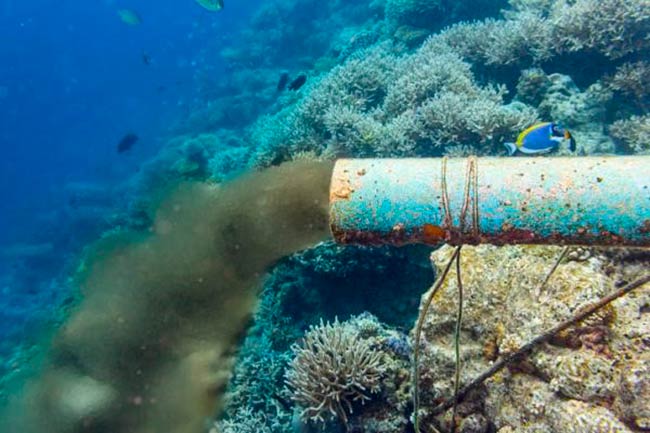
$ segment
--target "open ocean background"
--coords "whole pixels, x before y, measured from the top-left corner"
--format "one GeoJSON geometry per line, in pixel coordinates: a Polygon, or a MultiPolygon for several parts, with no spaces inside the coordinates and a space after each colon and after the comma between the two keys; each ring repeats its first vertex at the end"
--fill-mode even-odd
{"type": "Polygon", "coordinates": [[[35,338],[71,295],[66,279],[83,247],[107,229],[116,225],[113,217],[127,206],[123,193],[129,189],[129,181],[147,160],[153,157],[174,134],[174,128],[192,109],[202,103],[201,84],[207,80],[226,81],[231,69],[218,54],[220,50],[237,44],[236,35],[250,19],[259,1],[233,2],[220,14],[207,11],[194,2],[108,1],[91,2],[42,0],[35,2],[3,0],[0,7],[0,198],[0,371],[10,368],[16,347],[35,338]],[[117,144],[129,131],[138,134],[139,140],[130,152],[118,155],[117,144]],[[142,23],[132,26],[121,21],[117,10],[129,8],[142,17],[142,23]],[[150,64],[143,62],[144,55],[149,56],[150,64]]]}

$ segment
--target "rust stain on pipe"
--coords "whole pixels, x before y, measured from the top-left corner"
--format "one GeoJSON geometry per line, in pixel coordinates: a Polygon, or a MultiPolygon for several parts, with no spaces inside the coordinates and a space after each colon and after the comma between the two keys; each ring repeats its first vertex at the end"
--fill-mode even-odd
{"type": "Polygon", "coordinates": [[[447,160],[446,179],[442,175],[442,159],[363,159],[338,161],[333,172],[330,194],[330,223],[332,234],[339,243],[382,244],[404,245],[410,243],[438,244],[442,242],[453,244],[565,244],[650,247],[650,156],[626,157],[540,158],[478,158],[477,192],[478,232],[462,227],[461,209],[467,205],[468,160],[461,158],[447,160]],[[449,198],[449,225],[444,224],[446,213],[443,197],[446,193],[449,198]]]}

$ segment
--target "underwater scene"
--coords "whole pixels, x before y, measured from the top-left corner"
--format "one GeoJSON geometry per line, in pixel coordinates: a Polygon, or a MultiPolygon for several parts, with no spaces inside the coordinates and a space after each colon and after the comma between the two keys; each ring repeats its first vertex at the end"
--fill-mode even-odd
{"type": "Polygon", "coordinates": [[[185,0],[170,2],[107,0],[94,2],[0,0],[0,321],[0,433],[626,433],[650,431],[650,0],[185,0]]]}

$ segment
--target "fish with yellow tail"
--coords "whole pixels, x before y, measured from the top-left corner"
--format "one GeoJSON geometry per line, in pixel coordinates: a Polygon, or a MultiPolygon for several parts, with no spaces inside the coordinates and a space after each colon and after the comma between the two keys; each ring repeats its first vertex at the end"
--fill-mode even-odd
{"type": "Polygon", "coordinates": [[[576,142],[571,133],[559,124],[554,122],[544,122],[531,126],[519,134],[516,142],[509,142],[503,143],[511,156],[519,152],[525,154],[539,154],[548,153],[556,150],[562,145],[567,145],[573,153],[576,149],[576,142]]]}

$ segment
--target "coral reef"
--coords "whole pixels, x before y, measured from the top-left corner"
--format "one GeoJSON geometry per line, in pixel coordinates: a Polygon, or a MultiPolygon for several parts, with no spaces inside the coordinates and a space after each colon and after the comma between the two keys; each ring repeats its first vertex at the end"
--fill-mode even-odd
{"type": "Polygon", "coordinates": [[[643,104],[650,95],[650,63],[646,61],[640,61],[632,63],[625,63],[617,68],[616,72],[608,81],[609,86],[612,90],[620,92],[628,96],[633,96],[638,102],[643,104]]]}
{"type": "Polygon", "coordinates": [[[213,428],[209,430],[209,433],[271,433],[275,430],[270,426],[269,427],[267,416],[262,412],[254,412],[249,408],[243,407],[238,410],[233,418],[228,420],[223,420],[216,423],[213,428]]]}
{"type": "Polygon", "coordinates": [[[645,154],[649,153],[650,149],[650,114],[643,116],[633,116],[629,119],[616,121],[611,126],[609,131],[611,135],[634,153],[645,154]]]}
{"type": "Polygon", "coordinates": [[[294,346],[294,358],[287,372],[287,384],[293,391],[293,398],[299,405],[301,417],[304,421],[330,422],[341,423],[350,431],[404,432],[408,424],[405,402],[408,392],[408,362],[389,348],[396,339],[401,339],[400,334],[383,326],[372,315],[365,313],[342,323],[324,324],[311,328],[306,334],[302,347],[294,346]]]}
{"type": "Polygon", "coordinates": [[[579,0],[570,2],[565,0],[522,0],[511,1],[512,9],[505,11],[505,20],[490,19],[480,22],[457,24],[442,32],[440,38],[467,57],[490,64],[504,65],[514,63],[522,64],[543,61],[566,52],[594,52],[612,59],[618,59],[632,53],[643,52],[650,48],[650,43],[646,36],[650,28],[650,3],[646,0],[629,1],[625,0],[579,0]]]}
{"type": "MultiPolygon", "coordinates": [[[[570,76],[558,73],[546,74],[541,68],[534,68],[523,71],[517,85],[516,99],[535,105],[541,117],[545,119],[553,119],[571,130],[574,136],[578,137],[577,148],[579,154],[612,153],[615,149],[615,145],[612,139],[602,131],[602,126],[606,117],[607,107],[613,96],[611,90],[600,82],[595,83],[588,87],[585,91],[581,91],[570,76]]],[[[560,149],[560,153],[569,153],[567,149],[560,149]]]]}
{"type": "Polygon", "coordinates": [[[353,404],[364,403],[380,390],[381,377],[385,374],[381,353],[373,348],[368,341],[359,338],[355,332],[339,322],[323,324],[322,320],[319,326],[311,328],[305,335],[302,346],[293,345],[294,357],[287,372],[287,384],[292,390],[292,399],[302,408],[301,417],[305,420],[320,422],[331,416],[339,418],[347,425],[348,421],[347,413],[353,413],[353,404]]]}
{"type": "Polygon", "coordinates": [[[549,19],[552,26],[556,46],[559,51],[565,50],[570,51],[591,50],[599,52],[610,58],[616,59],[631,53],[641,51],[650,48],[650,41],[647,37],[650,27],[650,2],[646,0],[629,1],[625,0],[578,0],[574,2],[563,0],[557,0],[552,7],[549,19]]]}
{"type": "MultiPolygon", "coordinates": [[[[637,321],[650,294],[648,286],[635,295],[618,300],[604,310],[562,333],[524,359],[493,377],[463,402],[459,411],[462,419],[471,416],[483,417],[499,431],[586,432],[632,432],[631,426],[643,429],[647,419],[647,402],[644,398],[648,386],[643,372],[647,370],[647,344],[638,333],[637,321]]],[[[465,296],[461,338],[462,382],[466,383],[488,368],[491,361],[518,348],[538,334],[570,316],[572,312],[606,294],[613,282],[611,272],[606,270],[607,257],[595,255],[582,261],[568,261],[561,264],[541,293],[538,287],[560,251],[553,247],[463,247],[462,268],[465,296]]],[[[454,361],[452,340],[456,309],[456,278],[453,269],[436,298],[424,324],[420,383],[422,403],[421,414],[426,421],[429,408],[452,393],[454,361]]],[[[439,270],[451,256],[452,248],[444,247],[431,256],[439,270]]]]}
{"type": "Polygon", "coordinates": [[[337,156],[392,156],[433,155],[442,151],[446,145],[470,145],[490,149],[506,137],[511,137],[537,119],[536,111],[523,103],[504,105],[505,88],[501,87],[479,86],[471,71],[471,66],[454,53],[431,40],[413,54],[400,57],[393,56],[391,45],[381,45],[366,52],[362,59],[352,58],[326,75],[303,100],[294,107],[262,120],[253,128],[252,136],[262,143],[254,160],[257,165],[264,165],[278,160],[289,159],[298,152],[311,151],[337,156]]]}
{"type": "MultiPolygon", "coordinates": [[[[35,431],[71,431],[80,427],[70,419],[84,417],[107,431],[137,409],[170,431],[204,427],[196,420],[212,411],[213,391],[229,384],[224,416],[214,430],[277,433],[320,428],[299,418],[323,418],[334,432],[345,418],[351,431],[409,432],[411,346],[403,331],[413,324],[419,294],[433,279],[426,249],[341,247],[327,242],[280,260],[286,249],[273,240],[286,222],[273,224],[282,213],[272,213],[267,222],[253,216],[277,191],[265,184],[245,195],[253,211],[237,213],[241,197],[219,205],[230,206],[240,230],[217,231],[203,219],[214,210],[190,192],[180,207],[154,212],[171,187],[184,182],[206,182],[203,191],[222,190],[220,185],[244,169],[273,166],[292,159],[302,164],[342,156],[359,157],[495,155],[524,128],[539,120],[562,122],[576,137],[579,154],[650,152],[649,86],[650,8],[649,0],[516,0],[504,1],[400,0],[350,1],[276,0],[263,2],[246,31],[213,47],[228,64],[225,71],[197,70],[198,96],[171,131],[175,134],[137,176],[116,191],[70,185],[70,207],[63,213],[89,227],[84,233],[111,230],[103,244],[116,243],[80,269],[95,282],[57,340],[55,366],[46,368],[41,382],[29,391],[36,409],[48,407],[32,419],[35,431]],[[311,347],[290,351],[310,327],[305,342],[326,328],[342,329],[340,343],[353,344],[380,364],[371,380],[340,401],[321,399],[322,408],[298,397],[302,410],[293,407],[283,381],[286,369],[311,347]],[[221,331],[210,327],[222,314],[221,295],[199,289],[212,281],[211,291],[223,286],[219,279],[194,279],[199,252],[166,236],[181,226],[202,246],[211,235],[229,234],[236,266],[223,270],[226,275],[262,271],[272,260],[275,264],[263,286],[255,320],[240,348],[230,380],[233,346],[244,324],[223,332],[223,347],[211,341],[221,331]],[[284,72],[308,76],[300,91],[277,91],[277,79],[284,72]],[[155,407],[137,391],[146,380],[153,382],[151,394],[170,394],[155,407]],[[132,279],[103,268],[109,262],[131,270],[132,279]],[[113,210],[115,195],[130,199],[129,211],[113,210]],[[189,427],[167,423],[169,414],[187,415],[189,427]],[[318,323],[365,312],[374,313],[319,327],[318,323]],[[369,400],[350,414],[344,399],[369,400]],[[247,236],[250,229],[263,223],[261,237],[247,236]],[[119,229],[138,229],[122,242],[119,229]],[[119,377],[107,388],[103,375],[119,377]],[[142,350],[149,355],[131,363],[142,350]],[[134,365],[143,368],[126,378],[134,365]],[[202,345],[201,332],[212,336],[202,345]],[[260,258],[264,248],[277,249],[260,258]],[[77,402],[68,393],[84,396],[77,402]],[[190,326],[200,316],[201,326],[190,326]]],[[[541,347],[530,358],[497,375],[459,407],[459,430],[465,432],[500,432],[641,431],[650,429],[648,363],[649,294],[646,288],[541,347]]],[[[558,251],[551,248],[496,248],[483,246],[463,249],[463,266],[468,293],[462,335],[463,382],[469,381],[498,358],[605,292],[614,278],[601,251],[563,264],[542,294],[534,290],[558,251]]],[[[422,418],[431,423],[430,408],[452,393],[454,358],[451,344],[455,317],[455,285],[453,276],[438,296],[424,328],[422,418]]],[[[31,306],[14,312],[17,317],[46,303],[71,304],[59,283],[24,286],[31,306]]],[[[26,339],[22,352],[3,354],[2,373],[22,370],[35,352],[26,339]]],[[[246,286],[245,297],[238,320],[246,322],[256,294],[246,286]]],[[[41,256],[20,263],[21,268],[34,270],[41,256]]],[[[83,237],[48,233],[47,238],[70,238],[84,245],[83,237]]],[[[434,254],[437,265],[450,255],[448,247],[434,254]]],[[[8,334],[28,325],[12,319],[8,334]]],[[[4,338],[0,348],[10,352],[4,338]]]]}
{"type": "MultiPolygon", "coordinates": [[[[273,433],[291,431],[290,420],[298,424],[299,416],[293,413],[293,409],[286,407],[290,397],[284,388],[284,373],[292,356],[291,346],[302,338],[304,331],[324,318],[333,321],[337,317],[345,317],[365,311],[372,311],[384,323],[397,329],[392,331],[380,326],[378,320],[365,314],[344,324],[360,322],[355,328],[363,328],[364,339],[372,333],[381,336],[372,343],[405,368],[410,354],[410,346],[406,337],[399,329],[408,329],[415,318],[415,307],[422,289],[433,282],[433,273],[428,263],[429,249],[421,247],[391,248],[374,248],[336,245],[332,242],[326,242],[286,258],[276,265],[264,285],[253,323],[239,352],[233,376],[229,384],[224,416],[228,419],[236,419],[238,410],[243,407],[266,414],[268,424],[273,426],[273,433]],[[400,302],[394,303],[395,293],[399,293],[400,302]]],[[[384,378],[383,394],[396,387],[395,375],[400,376],[399,383],[405,381],[406,371],[395,371],[384,378]]],[[[357,410],[351,417],[350,423],[358,423],[357,415],[367,415],[370,420],[380,415],[368,415],[370,409],[375,403],[370,402],[360,414],[357,410]]],[[[405,416],[402,409],[395,412],[393,424],[406,425],[405,416]]],[[[404,402],[403,398],[391,397],[391,401],[404,402]]],[[[380,395],[374,398],[381,403],[380,395]]]]}

